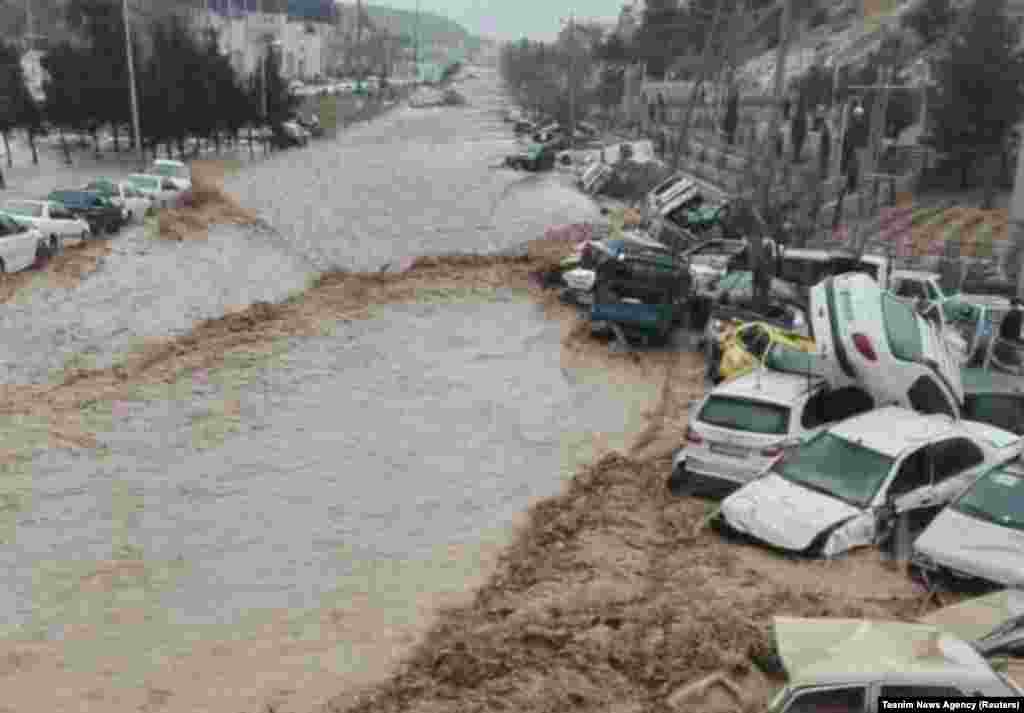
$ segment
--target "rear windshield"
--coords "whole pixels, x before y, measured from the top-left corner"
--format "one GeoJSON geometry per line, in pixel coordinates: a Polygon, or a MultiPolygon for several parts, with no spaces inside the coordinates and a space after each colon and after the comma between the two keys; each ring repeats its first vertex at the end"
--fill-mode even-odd
{"type": "Polygon", "coordinates": [[[891,352],[897,359],[915,362],[920,361],[923,357],[923,340],[918,316],[912,306],[894,297],[883,294],[881,302],[884,325],[891,352]]]}
{"type": "Polygon", "coordinates": [[[802,485],[812,490],[825,493],[859,507],[866,507],[871,501],[891,470],[894,459],[839,437],[826,431],[809,441],[790,456],[775,466],[774,471],[789,481],[802,485]]]}
{"type": "Polygon", "coordinates": [[[43,212],[43,208],[41,204],[37,204],[21,202],[4,203],[3,210],[13,214],[32,217],[41,217],[43,212]]]}
{"type": "Polygon", "coordinates": [[[953,507],[959,512],[1003,526],[1024,531],[1024,477],[1000,468],[981,477],[973,486],[953,507]]]}
{"type": "Polygon", "coordinates": [[[710,396],[699,415],[697,420],[710,425],[735,430],[756,433],[782,435],[788,432],[790,409],[784,406],[740,398],[720,396],[710,396]]]}
{"type": "Polygon", "coordinates": [[[963,418],[988,424],[1019,435],[1024,435],[1024,396],[1009,394],[968,394],[965,399],[963,418]]]}

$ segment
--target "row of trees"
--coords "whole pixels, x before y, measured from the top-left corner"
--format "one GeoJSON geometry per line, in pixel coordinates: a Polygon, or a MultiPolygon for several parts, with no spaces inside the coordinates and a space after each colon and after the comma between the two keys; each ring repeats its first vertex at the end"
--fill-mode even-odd
{"type": "MultiPolygon", "coordinates": [[[[265,71],[245,80],[237,75],[228,58],[220,53],[213,29],[198,37],[181,17],[172,14],[141,28],[133,27],[135,69],[142,143],[153,152],[163,143],[170,154],[172,143],[183,155],[187,136],[204,137],[218,142],[224,133],[234,137],[243,129],[265,121],[275,126],[293,113],[297,99],[288,91],[276,53],[269,53],[265,71]]],[[[132,141],[131,98],[124,21],[120,4],[102,0],[71,0],[66,9],[68,24],[76,36],[51,48],[41,60],[48,77],[44,84],[45,99],[37,101],[26,87],[18,48],[0,43],[0,131],[6,143],[10,130],[25,129],[36,161],[35,139],[46,124],[57,129],[91,133],[95,137],[101,126],[112,126],[116,147],[121,127],[126,127],[132,141]]]]}

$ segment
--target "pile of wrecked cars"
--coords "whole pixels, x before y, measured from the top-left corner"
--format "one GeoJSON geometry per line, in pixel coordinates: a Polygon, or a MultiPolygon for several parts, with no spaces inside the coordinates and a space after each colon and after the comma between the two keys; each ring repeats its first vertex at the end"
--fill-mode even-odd
{"type": "Polygon", "coordinates": [[[809,288],[807,336],[754,320],[726,334],[731,349],[744,351],[750,359],[720,376],[720,383],[692,406],[684,445],[675,458],[668,485],[673,492],[723,497],[712,523],[722,532],[790,553],[831,558],[863,546],[890,545],[908,554],[912,573],[932,586],[972,585],[1018,587],[1024,584],[1024,408],[1024,378],[1001,368],[991,358],[1004,305],[997,300],[950,294],[938,302],[916,302],[885,288],[866,270],[831,274],[809,288]]]}

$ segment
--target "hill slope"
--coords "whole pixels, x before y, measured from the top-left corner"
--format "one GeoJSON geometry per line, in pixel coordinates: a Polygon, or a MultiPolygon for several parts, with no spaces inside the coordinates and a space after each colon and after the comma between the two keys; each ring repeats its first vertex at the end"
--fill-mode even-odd
{"type": "MultiPolygon", "coordinates": [[[[464,48],[468,51],[474,51],[479,48],[480,40],[471,34],[462,26],[449,18],[422,10],[419,19],[419,34],[422,47],[464,48]]],[[[411,38],[415,37],[417,29],[417,12],[367,4],[366,9],[370,18],[376,26],[398,35],[404,34],[411,38]]]]}

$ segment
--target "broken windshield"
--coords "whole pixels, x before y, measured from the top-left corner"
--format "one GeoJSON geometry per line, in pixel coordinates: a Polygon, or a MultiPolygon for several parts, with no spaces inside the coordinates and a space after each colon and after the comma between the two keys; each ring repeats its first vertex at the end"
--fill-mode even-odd
{"type": "Polygon", "coordinates": [[[774,471],[785,479],[813,490],[827,494],[859,507],[867,507],[890,472],[894,459],[827,432],[816,436],[774,467],[774,471]]]}
{"type": "Polygon", "coordinates": [[[957,511],[982,520],[1013,529],[1024,530],[1024,475],[1004,469],[997,469],[981,477],[974,485],[954,506],[957,511]]]}

